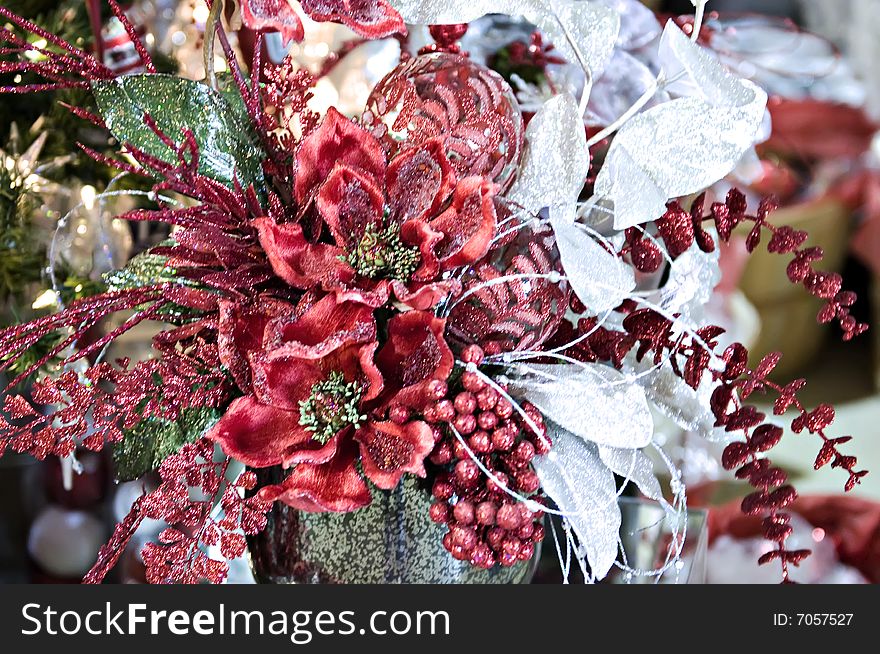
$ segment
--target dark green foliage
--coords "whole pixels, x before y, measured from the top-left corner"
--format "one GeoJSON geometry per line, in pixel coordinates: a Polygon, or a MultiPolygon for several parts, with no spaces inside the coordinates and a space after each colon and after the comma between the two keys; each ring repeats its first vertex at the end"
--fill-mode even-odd
{"type": "Polygon", "coordinates": [[[113,454],[117,478],[122,481],[134,480],[157,468],[166,457],[177,452],[184,444],[193,442],[218,421],[221,414],[219,410],[207,407],[183,410],[179,420],[175,422],[153,418],[144,420],[130,430],[126,431],[123,440],[114,446],[113,454]]]}

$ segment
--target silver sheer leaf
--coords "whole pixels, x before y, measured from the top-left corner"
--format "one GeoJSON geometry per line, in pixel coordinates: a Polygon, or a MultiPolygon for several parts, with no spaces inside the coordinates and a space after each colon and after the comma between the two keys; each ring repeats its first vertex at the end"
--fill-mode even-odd
{"type": "Polygon", "coordinates": [[[484,15],[493,13],[515,15],[523,13],[515,10],[517,3],[513,0],[447,0],[441,3],[434,0],[390,0],[390,4],[399,12],[405,23],[420,25],[469,23],[484,15]]]}
{"type": "Polygon", "coordinates": [[[661,58],[667,79],[672,80],[665,89],[674,95],[684,95],[638,114],[623,125],[611,145],[604,164],[597,177],[595,193],[614,201],[616,229],[622,229],[657,219],[664,213],[668,199],[697,192],[711,185],[732,171],[755,141],[763,120],[767,98],[766,93],[750,82],[733,76],[709,53],[690,41],[671,20],[661,39],[661,58]]]}
{"type": "Polygon", "coordinates": [[[574,292],[587,309],[590,314],[597,315],[608,311],[618,306],[636,287],[634,271],[619,257],[609,252],[579,225],[559,218],[555,218],[551,220],[563,269],[574,292]]]}
{"type": "Polygon", "coordinates": [[[694,43],[671,19],[665,26],[659,47],[659,61],[667,79],[666,90],[674,96],[683,97],[700,97],[713,106],[727,107],[750,108],[756,120],[752,134],[756,132],[766,107],[766,94],[754,84],[734,75],[721,62],[713,52],[694,43]]]}
{"type": "Polygon", "coordinates": [[[507,196],[509,200],[519,205],[530,214],[536,214],[545,207],[553,207],[553,213],[561,212],[573,220],[578,196],[582,189],[588,172],[590,159],[583,123],[576,100],[570,94],[561,94],[548,99],[531,120],[525,132],[526,149],[517,179],[507,196]]]}
{"type": "Polygon", "coordinates": [[[660,305],[670,313],[679,313],[687,320],[695,311],[699,312],[711,297],[714,289],[721,280],[721,272],[718,264],[719,252],[717,248],[711,253],[704,253],[695,243],[670,264],[669,278],[660,291],[660,305]]]}
{"type": "Polygon", "coordinates": [[[617,491],[613,473],[601,460],[596,445],[587,442],[575,435],[551,425],[553,447],[550,454],[533,458],[533,463],[544,491],[566,515],[567,520],[578,540],[589,564],[594,578],[599,579],[604,578],[613,565],[617,555],[621,516],[617,501],[617,491]]]}
{"type": "Polygon", "coordinates": [[[596,193],[612,198],[615,209],[615,228],[622,229],[657,219],[665,213],[667,200],[700,191],[721,179],[736,167],[743,155],[751,146],[760,117],[755,121],[754,111],[749,109],[712,106],[700,98],[679,98],[652,108],[628,121],[613,141],[605,163],[597,178],[596,193]]]}
{"type": "MultiPolygon", "coordinates": [[[[619,119],[633,104],[655,84],[655,75],[648,66],[625,50],[616,48],[599,79],[594,82],[589,101],[586,118],[589,124],[601,126],[608,125],[619,119]]],[[[647,106],[652,106],[660,101],[670,99],[662,93],[658,93],[647,106]]]]}
{"type": "Polygon", "coordinates": [[[504,14],[512,16],[522,16],[541,30],[566,59],[573,63],[585,63],[595,77],[601,71],[612,52],[620,26],[620,18],[617,12],[604,5],[576,0],[557,0],[552,2],[543,0],[391,0],[392,6],[399,12],[406,23],[423,25],[436,24],[453,24],[470,22],[486,14],[504,14]]]}
{"type": "Polygon", "coordinates": [[[635,484],[640,491],[647,497],[665,504],[660,485],[654,471],[653,461],[641,450],[616,448],[600,445],[598,451],[601,459],[614,473],[635,484]]]}
{"type": "Polygon", "coordinates": [[[606,365],[588,363],[584,364],[521,364],[518,368],[520,376],[509,381],[511,390],[536,406],[546,418],[586,441],[621,448],[642,448],[651,442],[653,434],[653,420],[644,391],[640,385],[628,379],[618,371],[606,365]]]}
{"type": "Polygon", "coordinates": [[[634,50],[645,46],[661,34],[662,28],[654,12],[638,0],[601,0],[601,2],[615,10],[621,18],[621,25],[616,44],[617,48],[625,50],[634,50]]]}
{"type": "Polygon", "coordinates": [[[523,16],[538,27],[569,62],[586,65],[594,78],[598,76],[611,56],[620,29],[621,17],[614,9],[600,4],[578,0],[558,0],[551,2],[544,0],[519,0],[514,3],[523,16]]]}
{"type": "Polygon", "coordinates": [[[710,407],[711,395],[716,385],[709,374],[705,374],[696,390],[690,387],[668,366],[654,367],[650,361],[644,360],[640,363],[631,362],[627,358],[627,364],[633,363],[633,371],[642,371],[637,376],[638,382],[642,387],[650,404],[684,430],[695,433],[711,441],[726,441],[731,435],[715,425],[715,417],[710,407]]]}

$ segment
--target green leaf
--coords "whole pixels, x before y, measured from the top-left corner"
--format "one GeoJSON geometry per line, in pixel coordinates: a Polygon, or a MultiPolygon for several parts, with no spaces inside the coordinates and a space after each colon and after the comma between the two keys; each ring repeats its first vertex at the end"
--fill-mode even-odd
{"type": "MultiPolygon", "coordinates": [[[[247,108],[242,97],[238,87],[231,73],[227,71],[221,71],[216,73],[217,86],[220,93],[228,102],[242,123],[250,127],[251,123],[247,108]]],[[[252,135],[254,142],[256,142],[256,135],[252,135]]]]}
{"type": "Polygon", "coordinates": [[[199,148],[199,172],[232,188],[236,175],[243,186],[255,185],[261,189],[263,181],[261,164],[264,155],[254,139],[250,123],[244,119],[240,107],[234,107],[224,95],[199,82],[169,75],[157,74],[124,75],[109,81],[93,81],[92,88],[100,112],[112,134],[122,143],[128,143],[167,163],[177,163],[177,156],[143,121],[144,114],[149,114],[163,133],[178,144],[182,141],[182,129],[192,130],[199,148]]]}
{"type": "Polygon", "coordinates": [[[123,439],[114,445],[113,454],[117,477],[121,482],[137,479],[151,471],[157,469],[164,459],[180,450],[184,444],[193,442],[199,438],[219,420],[221,413],[218,409],[207,407],[184,409],[176,422],[155,418],[145,419],[133,428],[125,431],[123,439]]]}
{"type": "MultiPolygon", "coordinates": [[[[178,275],[177,270],[168,263],[168,257],[147,251],[135,256],[121,269],[113,270],[103,274],[103,279],[109,292],[127,290],[166,283],[173,284],[178,287],[198,288],[209,291],[194,281],[178,275]]],[[[200,311],[174,303],[168,303],[158,311],[157,318],[173,324],[178,324],[201,315],[200,311]]],[[[174,246],[173,240],[166,240],[160,244],[164,246],[174,246]]]]}
{"type": "MultiPolygon", "coordinates": [[[[123,268],[107,272],[103,276],[109,291],[126,290],[165,282],[178,283],[178,284],[187,282],[177,277],[175,269],[169,265],[167,257],[144,252],[133,257],[123,268]]],[[[169,245],[166,241],[163,245],[169,245]]]]}

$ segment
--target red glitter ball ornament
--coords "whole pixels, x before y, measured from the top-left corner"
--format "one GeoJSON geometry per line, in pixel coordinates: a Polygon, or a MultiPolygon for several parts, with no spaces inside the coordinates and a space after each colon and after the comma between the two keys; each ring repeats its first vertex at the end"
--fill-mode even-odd
{"type": "Polygon", "coordinates": [[[512,184],[522,152],[524,135],[522,116],[512,90],[505,80],[495,72],[460,55],[442,52],[419,55],[401,64],[379,82],[369,97],[362,120],[392,153],[414,147],[435,136],[445,136],[448,156],[459,178],[475,175],[487,177],[498,183],[503,191],[512,184]]]}
{"type": "Polygon", "coordinates": [[[469,269],[461,278],[466,298],[454,306],[447,321],[447,336],[453,349],[460,348],[462,360],[479,359],[484,355],[515,350],[536,350],[554,335],[563,319],[569,303],[570,289],[565,279],[552,230],[549,226],[524,223],[517,228],[512,225],[506,228],[512,239],[493,250],[485,260],[469,269]],[[476,343],[480,347],[471,350],[476,343]]]}

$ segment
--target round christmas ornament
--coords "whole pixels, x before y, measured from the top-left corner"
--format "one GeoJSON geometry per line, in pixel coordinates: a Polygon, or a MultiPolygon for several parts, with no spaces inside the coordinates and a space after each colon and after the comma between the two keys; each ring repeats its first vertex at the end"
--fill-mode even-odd
{"type": "Polygon", "coordinates": [[[27,546],[30,556],[43,572],[65,580],[77,580],[86,574],[95,561],[97,550],[106,537],[106,528],[99,518],[86,511],[65,509],[51,504],[39,514],[31,526],[27,546]]]}
{"type": "Polygon", "coordinates": [[[386,148],[395,151],[416,147],[436,136],[443,135],[446,143],[446,153],[458,176],[482,175],[496,182],[504,189],[510,186],[515,175],[523,144],[523,121],[513,90],[499,74],[460,55],[446,51],[420,55],[404,62],[378,83],[368,99],[364,120],[376,136],[381,138],[386,148]]]}
{"type": "Polygon", "coordinates": [[[460,279],[463,293],[448,303],[443,312],[447,317],[447,331],[453,343],[465,345],[478,344],[490,353],[497,354],[503,351],[537,349],[556,332],[565,315],[571,293],[564,276],[552,229],[545,223],[537,220],[525,225],[520,224],[516,214],[509,211],[500,221],[492,254],[483,262],[466,270],[460,279]]]}
{"type": "MultiPolygon", "coordinates": [[[[833,407],[806,408],[797,395],[805,381],[781,382],[771,375],[781,355],[769,355],[751,369],[744,345],[721,346],[722,328],[704,322],[702,310],[718,280],[717,249],[740,224],[749,230],[747,245],[789,257],[787,277],[824,302],[819,320],[838,322],[848,340],[867,329],[849,313],[855,296],[819,267],[821,251],[803,246],[805,235],[773,224],[771,198],[751,210],[740,191],[710,200],[702,191],[734,171],[759,139],[768,96],[757,86],[730,73],[698,40],[705,2],[700,2],[688,36],[674,21],[652,24],[657,42],[643,42],[635,34],[651,20],[629,21],[631,3],[392,0],[299,3],[312,20],[342,22],[364,39],[400,38],[401,64],[373,90],[362,115],[351,119],[335,106],[319,113],[311,101],[320,81],[289,58],[280,64],[262,62],[259,41],[246,77],[220,21],[220,0],[208,12],[204,82],[158,74],[132,25],[111,1],[142,61],[145,73],[120,76],[91,55],[5,10],[0,40],[21,60],[0,62],[0,72],[30,71],[46,77],[46,84],[3,88],[9,94],[68,87],[90,90],[100,115],[73,110],[111,133],[127,156],[121,159],[90,151],[99,162],[154,180],[145,205],[119,217],[174,225],[170,238],[106,275],[107,292],[77,300],[53,315],[0,330],[0,371],[49,334],[59,338],[53,352],[20,372],[30,376],[57,354],[64,356],[61,374],[40,377],[29,396],[8,395],[0,421],[0,447],[43,458],[112,447],[118,479],[132,480],[156,470],[157,486],[134,501],[84,580],[100,583],[148,519],[169,525],[141,551],[148,582],[223,582],[231,560],[249,553],[257,580],[272,582],[526,582],[542,543],[552,543],[565,578],[678,579],[688,537],[687,488],[655,432],[657,412],[709,440],[726,442],[721,464],[755,489],[742,502],[743,512],[761,517],[771,548],[761,560],[778,564],[782,581],[808,553],[788,548],[788,507],[798,495],[784,472],[766,458],[784,429],[748,401],[758,391],[774,398],[777,417],[792,408],[791,429],[815,435],[818,466],[841,468],[849,490],[866,474],[832,431],[833,407]],[[528,38],[532,82],[506,71],[532,114],[528,123],[508,81],[460,52],[461,25],[495,13],[521,15],[541,32],[528,38]],[[663,551],[654,568],[632,566],[621,533],[641,527],[623,518],[619,498],[631,486],[663,516],[663,551]],[[104,361],[104,347],[144,320],[164,323],[147,360],[104,361]],[[636,95],[613,70],[635,44],[654,54],[644,92],[636,95]],[[77,351],[70,349],[93,324],[119,311],[128,316],[118,328],[77,351]],[[409,52],[405,25],[435,25],[436,46],[409,52]],[[214,71],[213,33],[230,71],[214,71]],[[608,98],[616,93],[632,102],[618,113],[608,98]],[[30,43],[24,33],[42,34],[46,48],[30,43]],[[671,481],[665,493],[654,467],[671,481]]],[[[249,28],[302,39],[302,22],[289,4],[240,0],[240,19],[249,28]]]]}

